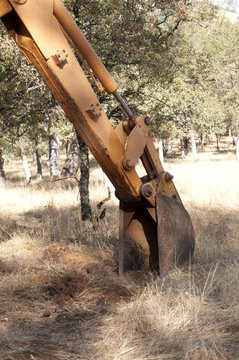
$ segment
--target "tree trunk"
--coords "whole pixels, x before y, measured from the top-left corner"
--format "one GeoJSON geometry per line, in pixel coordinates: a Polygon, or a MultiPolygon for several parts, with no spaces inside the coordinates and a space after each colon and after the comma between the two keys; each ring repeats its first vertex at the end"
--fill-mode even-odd
{"type": "Polygon", "coordinates": [[[195,142],[194,129],[192,122],[190,125],[190,131],[191,143],[192,151],[193,159],[196,160],[197,160],[198,155],[197,155],[196,140],[195,142]]]}
{"type": "Polygon", "coordinates": [[[31,174],[30,169],[29,167],[27,158],[25,154],[22,146],[20,147],[21,153],[22,161],[25,174],[25,176],[27,184],[29,184],[31,181],[31,174]]]}
{"type": "Polygon", "coordinates": [[[161,163],[164,168],[164,160],[163,147],[163,143],[162,139],[159,139],[158,146],[158,152],[161,163]]]}
{"type": "Polygon", "coordinates": [[[4,158],[2,156],[2,151],[0,148],[0,188],[5,188],[5,180],[6,180],[4,168],[4,158]]]}
{"type": "Polygon", "coordinates": [[[228,129],[228,136],[231,137],[232,135],[232,126],[229,126],[228,129]]]}
{"type": "Polygon", "coordinates": [[[69,149],[69,140],[67,140],[65,144],[65,148],[66,156],[67,157],[69,149]]]}
{"type": "Polygon", "coordinates": [[[167,153],[170,153],[172,149],[172,145],[170,141],[168,141],[167,144],[167,153]]]}
{"type": "Polygon", "coordinates": [[[50,172],[50,176],[51,176],[54,178],[61,176],[60,175],[59,161],[60,163],[59,154],[59,142],[58,138],[55,134],[51,134],[49,137],[49,156],[50,172]]]}
{"type": "Polygon", "coordinates": [[[59,177],[60,175],[60,163],[59,144],[59,140],[57,135],[51,132],[52,125],[52,121],[51,117],[47,115],[45,123],[48,129],[48,133],[49,137],[48,139],[49,145],[49,161],[50,175],[53,179],[59,177]]]}
{"type": "Polygon", "coordinates": [[[236,159],[239,160],[239,136],[237,136],[236,149],[236,159]]]}
{"type": "Polygon", "coordinates": [[[189,146],[190,142],[188,137],[184,137],[182,138],[183,140],[183,145],[185,154],[187,154],[189,151],[189,146]]]}
{"type": "Polygon", "coordinates": [[[206,134],[206,142],[209,146],[211,140],[209,134],[206,134]]]}
{"type": "Polygon", "coordinates": [[[221,151],[220,150],[219,143],[220,137],[217,133],[216,136],[216,140],[217,148],[217,152],[221,151]]]}
{"type": "Polygon", "coordinates": [[[216,137],[215,132],[211,132],[211,140],[214,141],[216,140],[216,137]]]}
{"type": "Polygon", "coordinates": [[[36,163],[36,154],[34,151],[32,154],[32,162],[35,163],[36,163]]]}
{"type": "Polygon", "coordinates": [[[182,159],[184,162],[185,158],[185,151],[184,144],[184,140],[182,137],[180,140],[181,148],[181,153],[182,159]]]}
{"type": "Polygon", "coordinates": [[[77,138],[79,146],[80,160],[80,167],[81,175],[80,180],[78,184],[79,188],[81,204],[81,216],[83,221],[90,220],[92,219],[92,215],[90,203],[89,192],[89,152],[88,148],[83,141],[79,135],[77,133],[77,138]]]}
{"type": "Polygon", "coordinates": [[[35,142],[36,148],[35,152],[36,156],[37,168],[37,178],[40,180],[42,180],[42,166],[41,159],[40,148],[40,144],[38,138],[37,138],[35,142]]]}
{"type": "Polygon", "coordinates": [[[204,149],[204,134],[205,133],[201,132],[201,146],[202,152],[204,149]]]}
{"type": "Polygon", "coordinates": [[[65,162],[62,169],[61,175],[65,176],[69,175],[72,176],[76,175],[79,168],[80,163],[80,159],[79,144],[77,139],[76,134],[74,134],[74,138],[70,145],[65,162]]]}

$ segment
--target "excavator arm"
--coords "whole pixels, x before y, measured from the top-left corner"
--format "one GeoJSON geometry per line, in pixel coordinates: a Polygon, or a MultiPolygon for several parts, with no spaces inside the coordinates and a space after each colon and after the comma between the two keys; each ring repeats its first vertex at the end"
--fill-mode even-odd
{"type": "Polygon", "coordinates": [[[192,257],[194,246],[193,227],[189,216],[182,203],[169,173],[165,172],[159,159],[150,134],[150,119],[147,115],[136,118],[119,93],[117,85],[69,14],[60,0],[0,0],[0,17],[8,31],[30,63],[34,65],[65,112],[69,119],[115,187],[117,196],[120,202],[119,229],[120,246],[119,257],[119,272],[141,267],[150,267],[164,275],[175,265],[182,265],[192,257]],[[114,130],[78,61],[76,55],[80,58],[100,92],[106,91],[114,96],[125,114],[125,119],[114,130]],[[142,178],[138,175],[134,165],[141,159],[147,175],[142,178]]]}

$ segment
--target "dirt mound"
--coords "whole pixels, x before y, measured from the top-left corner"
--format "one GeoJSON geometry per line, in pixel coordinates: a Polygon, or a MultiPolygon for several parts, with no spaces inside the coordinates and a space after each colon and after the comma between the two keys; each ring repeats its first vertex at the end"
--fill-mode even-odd
{"type": "Polygon", "coordinates": [[[131,297],[132,293],[125,280],[125,284],[119,284],[119,279],[115,269],[114,263],[109,259],[102,259],[96,254],[89,254],[73,250],[68,247],[58,247],[54,245],[49,247],[43,252],[42,261],[49,264],[55,270],[42,279],[43,284],[42,285],[44,293],[52,297],[57,298],[57,302],[64,302],[74,298],[74,300],[84,295],[85,300],[88,297],[97,302],[102,302],[107,303],[116,301],[123,297],[124,298],[131,297]]]}
{"type": "Polygon", "coordinates": [[[55,263],[60,263],[60,262],[72,268],[85,268],[92,265],[97,263],[98,261],[97,257],[96,256],[85,253],[78,251],[73,250],[68,247],[60,247],[60,248],[54,245],[47,247],[43,253],[42,258],[43,262],[48,260],[55,263]]]}

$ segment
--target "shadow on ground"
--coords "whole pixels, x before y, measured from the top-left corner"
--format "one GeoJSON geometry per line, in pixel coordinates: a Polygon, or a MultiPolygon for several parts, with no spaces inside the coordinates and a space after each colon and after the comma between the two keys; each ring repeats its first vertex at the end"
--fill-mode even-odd
{"type": "MultiPolygon", "coordinates": [[[[44,246],[39,247],[39,252],[34,259],[14,269],[14,265],[10,255],[0,263],[1,290],[0,330],[1,360],[33,360],[88,359],[95,354],[94,343],[102,339],[102,324],[109,315],[113,316],[118,304],[130,302],[133,297],[145,290],[148,282],[152,281],[153,274],[133,272],[120,279],[117,274],[113,258],[112,246],[117,236],[118,219],[116,206],[107,206],[106,218],[100,223],[96,215],[90,228],[83,231],[75,205],[58,209],[52,205],[25,212],[10,219],[1,212],[0,217],[0,233],[2,244],[7,245],[16,235],[29,238],[33,241],[43,241],[44,246]]],[[[222,268],[228,269],[238,260],[239,252],[237,243],[238,235],[238,212],[225,209],[194,208],[191,215],[194,223],[197,245],[192,267],[202,272],[205,281],[212,268],[219,263],[222,268]]],[[[180,344],[184,343],[187,335],[182,331],[174,333],[176,339],[181,339],[180,344]]],[[[180,350],[172,345],[172,354],[180,350]]]]}

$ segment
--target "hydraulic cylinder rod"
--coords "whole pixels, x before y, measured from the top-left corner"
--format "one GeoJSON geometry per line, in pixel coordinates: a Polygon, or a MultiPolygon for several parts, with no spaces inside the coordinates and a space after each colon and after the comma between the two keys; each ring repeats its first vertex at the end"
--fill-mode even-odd
{"type": "Polygon", "coordinates": [[[113,94],[115,98],[119,104],[125,114],[130,120],[133,119],[134,115],[131,110],[126,103],[117,90],[113,94]]]}

